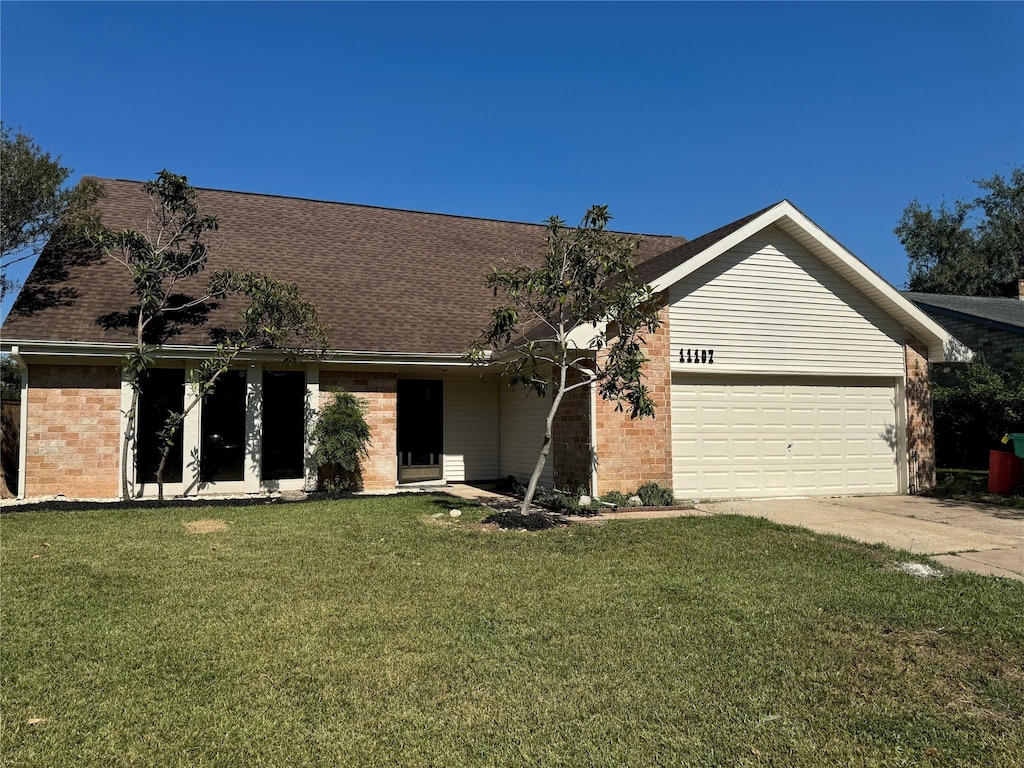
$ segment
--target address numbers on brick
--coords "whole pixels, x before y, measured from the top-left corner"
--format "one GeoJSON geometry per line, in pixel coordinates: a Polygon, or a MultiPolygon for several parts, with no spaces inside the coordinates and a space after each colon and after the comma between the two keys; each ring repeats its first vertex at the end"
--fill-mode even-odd
{"type": "Polygon", "coordinates": [[[714,364],[714,349],[698,349],[688,348],[680,350],[679,362],[686,364],[714,364]]]}

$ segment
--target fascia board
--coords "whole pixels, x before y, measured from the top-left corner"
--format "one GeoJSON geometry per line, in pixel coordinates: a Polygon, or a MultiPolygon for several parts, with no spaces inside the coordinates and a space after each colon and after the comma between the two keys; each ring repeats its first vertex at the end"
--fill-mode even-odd
{"type": "MultiPolygon", "coordinates": [[[[470,367],[472,363],[459,354],[435,353],[401,353],[349,350],[331,350],[318,357],[313,355],[298,355],[299,359],[318,360],[322,364],[376,364],[458,366],[470,367]]],[[[0,351],[9,352],[16,347],[22,356],[121,358],[134,347],[130,343],[100,344],[85,342],[57,342],[46,340],[5,340],[0,345],[0,351]]],[[[192,360],[206,357],[214,351],[214,347],[186,345],[164,345],[151,351],[154,358],[192,360]]],[[[268,350],[253,350],[237,356],[238,362],[261,361],[280,359],[283,355],[282,351],[268,350]]]]}
{"type": "Polygon", "coordinates": [[[667,289],[688,275],[704,266],[716,258],[776,221],[781,216],[776,212],[787,204],[783,202],[766,211],[734,232],[715,243],[650,283],[650,287],[655,294],[667,289]]]}
{"type": "Polygon", "coordinates": [[[580,350],[593,350],[593,342],[595,338],[601,334],[605,333],[607,325],[607,321],[602,321],[596,324],[592,324],[588,323],[577,326],[571,330],[567,336],[567,346],[580,350]]]}

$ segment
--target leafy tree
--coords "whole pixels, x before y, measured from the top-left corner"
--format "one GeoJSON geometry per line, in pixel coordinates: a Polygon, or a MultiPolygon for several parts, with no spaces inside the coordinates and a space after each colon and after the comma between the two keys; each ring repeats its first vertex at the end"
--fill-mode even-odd
{"type": "Polygon", "coordinates": [[[913,291],[976,296],[999,296],[1005,283],[1024,278],[1024,168],[1014,168],[1007,179],[998,174],[975,182],[985,193],[971,201],[956,200],[951,208],[942,203],[937,212],[915,200],[907,207],[894,231],[907,251],[909,262],[908,288],[913,291]]]}
{"type": "Polygon", "coordinates": [[[158,435],[161,459],[157,471],[158,499],[163,500],[163,473],[177,433],[186,416],[200,403],[243,351],[255,349],[321,349],[326,346],[327,328],[319,323],[315,306],[302,299],[295,285],[283,283],[259,272],[214,271],[201,297],[180,294],[181,282],[204,270],[210,257],[210,235],[218,229],[217,217],[203,214],[187,178],[164,170],[143,187],[152,200],[152,214],[145,231],[128,229],[116,233],[103,229],[94,238],[104,252],[130,271],[138,303],[125,319],[134,327],[134,347],[125,355],[124,366],[132,394],[122,450],[122,495],[131,499],[129,445],[135,436],[139,403],[146,372],[154,363],[154,353],[179,321],[186,321],[192,312],[214,308],[216,301],[234,295],[245,299],[238,326],[234,330],[223,331],[212,354],[191,370],[189,396],[181,412],[170,413],[158,435]]]}
{"type": "Polygon", "coordinates": [[[8,355],[5,355],[0,358],[0,382],[2,382],[2,400],[20,400],[21,386],[21,370],[14,358],[8,355]]]}
{"type": "Polygon", "coordinates": [[[936,437],[937,463],[941,468],[987,468],[988,450],[1001,448],[1000,439],[1008,432],[1024,432],[1024,356],[1017,356],[1008,371],[999,371],[980,357],[969,363],[957,367],[951,380],[941,378],[933,381],[933,408],[936,437]]]}
{"type": "Polygon", "coordinates": [[[522,513],[527,514],[550,450],[554,418],[565,395],[575,389],[595,385],[602,398],[615,402],[618,410],[628,407],[632,418],[653,417],[655,408],[642,379],[644,333],[654,333],[660,325],[658,304],[648,285],[637,282],[632,257],[639,240],[607,231],[611,217],[606,206],[592,206],[576,228],[568,228],[557,216],[546,221],[546,245],[540,267],[494,267],[485,282],[504,302],[494,310],[489,324],[467,356],[480,365],[496,359],[509,377],[509,386],[551,397],[542,444],[522,505],[522,513]],[[586,329],[591,340],[581,349],[573,335],[586,329]]]}
{"type": "Polygon", "coordinates": [[[37,256],[44,244],[54,235],[59,223],[68,213],[87,210],[96,197],[98,188],[90,179],[72,189],[63,186],[73,169],[61,165],[59,156],[55,158],[40,148],[29,135],[0,124],[0,217],[0,300],[18,284],[5,273],[11,266],[37,256]]]}

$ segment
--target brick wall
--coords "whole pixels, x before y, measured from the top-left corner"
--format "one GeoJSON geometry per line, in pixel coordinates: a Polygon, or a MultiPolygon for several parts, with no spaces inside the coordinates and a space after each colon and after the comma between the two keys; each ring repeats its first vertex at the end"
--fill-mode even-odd
{"type": "Polygon", "coordinates": [[[627,409],[616,413],[614,403],[604,400],[598,396],[596,403],[596,450],[598,483],[598,493],[605,493],[613,490],[632,491],[645,482],[654,481],[666,487],[672,487],[671,371],[671,357],[668,307],[664,306],[661,312],[662,325],[656,333],[648,336],[645,353],[649,360],[644,366],[645,383],[655,404],[655,418],[631,419],[627,409]]]}
{"type": "MultiPolygon", "coordinates": [[[[590,445],[591,415],[589,387],[581,387],[567,393],[561,402],[553,423],[551,452],[548,459],[553,462],[554,487],[574,493],[581,488],[591,491],[591,474],[593,458],[590,445]]],[[[569,385],[579,382],[582,377],[572,370],[567,381],[569,385]]]]}
{"type": "Polygon", "coordinates": [[[70,498],[110,498],[119,496],[120,414],[120,367],[111,366],[30,364],[28,368],[26,485],[25,496],[32,497],[63,494],[70,498]]]}
{"type": "Polygon", "coordinates": [[[947,316],[943,316],[936,313],[931,316],[953,336],[962,342],[976,354],[984,357],[987,362],[998,368],[1008,368],[1015,355],[1024,355],[1024,332],[1014,333],[1007,330],[947,316]]]}
{"type": "Polygon", "coordinates": [[[371,442],[368,448],[369,455],[360,462],[364,490],[394,490],[397,484],[397,374],[385,372],[362,372],[320,370],[321,407],[329,401],[332,389],[344,389],[364,401],[367,407],[365,417],[371,432],[371,442]]]}
{"type": "Polygon", "coordinates": [[[914,460],[910,461],[911,474],[910,478],[911,490],[917,492],[935,485],[935,455],[934,428],[927,345],[908,334],[905,345],[906,368],[907,432],[907,441],[909,456],[917,455],[916,470],[914,460]]]}

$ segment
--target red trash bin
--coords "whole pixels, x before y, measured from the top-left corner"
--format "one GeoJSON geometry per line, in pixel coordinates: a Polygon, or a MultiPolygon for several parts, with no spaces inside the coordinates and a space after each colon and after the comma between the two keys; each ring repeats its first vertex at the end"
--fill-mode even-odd
{"type": "Polygon", "coordinates": [[[991,450],[990,455],[988,486],[988,492],[993,493],[1007,495],[1011,494],[1016,488],[1024,483],[1024,461],[1011,452],[991,450]]]}

